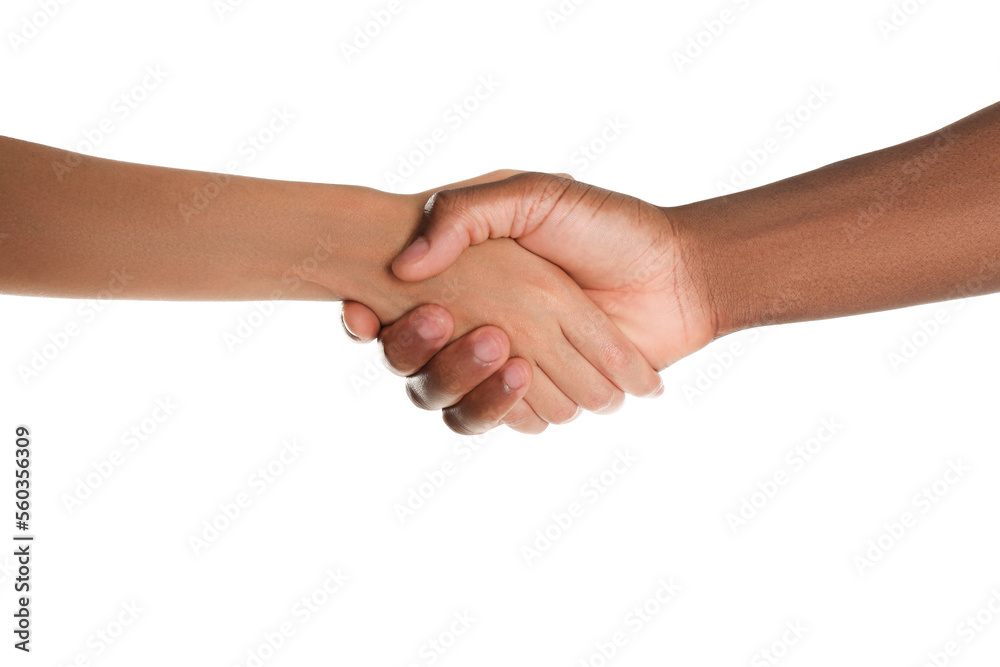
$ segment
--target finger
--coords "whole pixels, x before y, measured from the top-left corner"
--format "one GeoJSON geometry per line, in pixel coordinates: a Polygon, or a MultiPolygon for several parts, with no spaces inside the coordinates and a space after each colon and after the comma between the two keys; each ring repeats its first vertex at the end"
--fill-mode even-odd
{"type": "MultiPolygon", "coordinates": [[[[567,323],[563,325],[563,335],[578,353],[591,364],[594,369],[623,391],[632,395],[644,397],[653,395],[662,385],[661,377],[632,342],[604,312],[589,304],[584,304],[583,308],[573,313],[567,323]]],[[[559,386],[567,387],[559,381],[559,386]]]]}
{"type": "Polygon", "coordinates": [[[550,424],[564,424],[574,420],[580,413],[580,407],[566,396],[554,383],[543,368],[536,365],[532,370],[532,383],[524,399],[538,417],[550,424]]]}
{"type": "Polygon", "coordinates": [[[568,342],[565,340],[550,347],[547,353],[552,362],[543,364],[548,375],[555,385],[559,387],[569,399],[588,411],[600,414],[609,414],[619,409],[624,401],[625,396],[622,390],[602,374],[568,342]]]}
{"type": "Polygon", "coordinates": [[[538,434],[544,431],[548,427],[548,423],[538,417],[526,401],[522,399],[509,411],[502,421],[506,425],[513,430],[526,434],[538,434]]]}
{"type": "Polygon", "coordinates": [[[399,375],[410,375],[422,367],[447,344],[454,330],[454,321],[448,310],[441,306],[429,304],[418,307],[408,313],[391,325],[385,327],[380,336],[381,349],[388,368],[399,375]]]}
{"type": "Polygon", "coordinates": [[[444,409],[443,416],[445,423],[455,432],[466,435],[471,435],[484,433],[498,426],[512,408],[519,402],[530,386],[531,378],[531,364],[522,359],[510,359],[501,369],[494,373],[469,392],[457,403],[444,409]]]}
{"type": "Polygon", "coordinates": [[[418,281],[437,275],[452,264],[466,248],[492,238],[517,235],[511,234],[520,196],[523,191],[516,181],[506,180],[476,186],[440,190],[432,195],[426,205],[426,229],[392,262],[392,270],[401,280],[418,281]]]}
{"type": "Polygon", "coordinates": [[[407,380],[407,392],[412,402],[423,409],[435,410],[454,405],[503,366],[508,359],[510,347],[508,336],[501,330],[492,326],[483,326],[469,333],[455,341],[428,361],[419,371],[407,380]]]}
{"type": "Polygon", "coordinates": [[[349,301],[344,301],[342,305],[341,322],[347,336],[356,342],[367,343],[373,341],[378,335],[382,327],[377,315],[366,306],[357,302],[349,301]]]}
{"type": "MultiPolygon", "coordinates": [[[[399,279],[412,282],[435,276],[453,264],[465,249],[488,239],[508,236],[517,239],[524,239],[544,226],[547,213],[575,183],[569,174],[556,175],[534,172],[513,172],[510,177],[497,181],[490,181],[476,185],[439,190],[430,197],[425,205],[426,219],[425,232],[412,241],[392,263],[392,270],[399,279]]],[[[559,265],[567,255],[564,247],[569,239],[553,234],[544,234],[537,253],[559,265]]],[[[579,188],[578,196],[587,190],[579,188]]]]}

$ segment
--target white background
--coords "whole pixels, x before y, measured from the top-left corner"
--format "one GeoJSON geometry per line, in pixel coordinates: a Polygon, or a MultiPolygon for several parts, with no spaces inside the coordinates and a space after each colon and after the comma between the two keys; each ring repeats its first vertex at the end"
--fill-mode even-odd
{"type": "MultiPolygon", "coordinates": [[[[4,297],[0,299],[0,422],[3,542],[11,537],[13,427],[24,422],[33,429],[34,512],[33,653],[12,650],[12,547],[1,550],[3,664],[196,665],[265,665],[772,664],[759,652],[774,645],[783,665],[922,664],[953,639],[959,652],[947,664],[986,665],[1000,654],[1000,617],[969,637],[966,622],[1000,592],[996,407],[998,297],[735,334],[663,372],[667,393],[657,400],[630,400],[615,416],[587,416],[533,438],[502,430],[477,441],[455,437],[432,415],[409,406],[401,380],[379,368],[376,348],[355,346],[340,333],[337,304],[282,302],[244,344],[228,350],[224,337],[256,311],[249,303],[104,303],[4,297]],[[189,541],[243,491],[253,502],[197,556],[189,541]],[[394,508],[449,460],[458,470],[404,523],[394,508]],[[790,477],[737,531],[727,519],[778,470],[790,477]],[[575,502],[583,513],[529,564],[524,549],[575,502]],[[250,478],[294,439],[303,450],[259,495],[250,478]],[[824,419],[843,425],[801,469],[785,457],[817,434],[824,419]],[[637,460],[592,502],[589,481],[611,465],[619,451],[637,460]],[[951,460],[969,469],[927,506],[913,498],[944,475],[951,460]],[[332,596],[315,592],[338,567],[350,580],[332,596]],[[62,350],[44,347],[72,321],[82,329],[62,350]],[[25,382],[18,370],[43,350],[53,358],[25,382]],[[275,653],[264,641],[286,621],[295,631],[275,653]],[[660,580],[672,580],[681,590],[666,605],[654,601],[660,580]],[[93,475],[116,449],[125,459],[106,480],[93,475]],[[100,486],[70,510],[65,503],[89,477],[100,486]],[[916,518],[897,540],[882,534],[907,511],[916,518]],[[314,594],[326,603],[304,621],[296,602],[314,594]],[[143,610],[119,635],[115,619],[132,602],[143,610]],[[618,631],[628,640],[608,661],[599,650],[618,631]],[[163,398],[179,406],[162,424],[149,420],[163,398]],[[452,619],[464,613],[476,620],[451,643],[452,619]],[[121,439],[133,426],[149,433],[133,452],[121,439]],[[786,623],[800,624],[805,634],[783,652],[786,623]],[[881,537],[883,555],[869,568],[857,564],[881,537]],[[944,323],[929,337],[919,327],[941,310],[944,323]],[[653,598],[641,629],[627,614],[653,598]],[[436,654],[428,642],[439,639],[451,647],[436,654]],[[110,648],[96,633],[118,633],[110,648]]],[[[145,3],[104,0],[65,3],[35,34],[23,26],[42,10],[31,0],[6,0],[2,14],[0,133],[74,149],[108,117],[114,127],[91,152],[120,160],[215,171],[237,158],[241,174],[388,188],[386,176],[439,126],[448,136],[397,190],[413,192],[498,168],[568,170],[578,178],[669,205],[710,197],[770,137],[781,146],[741,187],[755,186],[935,130],[1000,98],[995,1],[910,1],[898,31],[879,30],[894,12],[890,1],[670,3],[592,0],[553,26],[553,2],[411,1],[349,62],[342,49],[385,3],[245,2],[222,16],[210,0],[145,3]],[[284,107],[295,120],[250,161],[240,147],[284,107]],[[456,127],[445,115],[490,75],[500,86],[456,127]],[[732,21],[684,68],[674,60],[726,8],[732,21]],[[591,162],[574,153],[598,137],[609,118],[628,127],[591,162]],[[815,85],[834,94],[816,110],[801,110],[815,85]],[[162,82],[134,94],[149,66],[167,73],[162,82]],[[790,134],[778,124],[797,109],[804,120],[790,134]],[[144,98],[122,118],[121,94],[144,98]],[[32,34],[15,49],[10,35],[32,34]]]]}

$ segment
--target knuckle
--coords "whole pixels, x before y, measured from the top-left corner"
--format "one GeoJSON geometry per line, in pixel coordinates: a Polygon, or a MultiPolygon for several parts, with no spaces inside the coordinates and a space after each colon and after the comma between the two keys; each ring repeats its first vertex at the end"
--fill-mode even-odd
{"type": "Polygon", "coordinates": [[[457,203],[461,200],[462,194],[460,190],[452,188],[439,191],[432,196],[428,202],[427,207],[428,212],[435,216],[443,216],[447,215],[455,208],[457,203]]]}
{"type": "Polygon", "coordinates": [[[471,355],[464,355],[461,347],[452,346],[428,360],[421,373],[426,383],[432,387],[435,392],[450,395],[463,395],[478,384],[476,380],[476,372],[477,368],[469,358],[471,355]]]}
{"type": "Polygon", "coordinates": [[[523,186],[525,189],[525,194],[530,194],[534,196],[537,201],[545,201],[555,199],[561,194],[566,192],[567,185],[566,181],[548,173],[540,172],[529,172],[515,178],[523,178],[523,186]]]}
{"type": "Polygon", "coordinates": [[[600,354],[601,361],[607,371],[617,376],[626,375],[632,367],[632,356],[624,344],[616,341],[610,341],[602,346],[600,354]]]}
{"type": "Polygon", "coordinates": [[[478,243],[490,237],[489,221],[479,214],[475,192],[466,188],[441,190],[433,196],[425,208],[432,226],[448,229],[454,234],[467,235],[470,243],[478,243]]]}
{"type": "Polygon", "coordinates": [[[583,408],[591,412],[599,412],[610,408],[616,401],[618,392],[612,387],[606,386],[593,389],[588,394],[585,403],[580,404],[583,408]]]}
{"type": "Polygon", "coordinates": [[[466,374],[464,374],[457,369],[447,364],[443,364],[432,369],[431,374],[436,391],[442,395],[451,396],[459,396],[467,392],[465,386],[466,378],[466,374]]]}
{"type": "Polygon", "coordinates": [[[552,175],[543,172],[529,171],[512,177],[512,180],[517,179],[527,188],[534,190],[545,188],[551,184],[555,179],[552,175]]]}
{"type": "Polygon", "coordinates": [[[396,338],[383,341],[381,347],[383,361],[387,369],[395,374],[403,376],[407,376],[413,373],[419,366],[411,361],[411,346],[396,338]]]}
{"type": "Polygon", "coordinates": [[[603,414],[608,414],[613,413],[620,409],[624,402],[625,396],[624,392],[618,390],[614,390],[612,400],[607,403],[603,408],[594,411],[603,414]]]}
{"type": "Polygon", "coordinates": [[[451,321],[451,312],[439,304],[427,303],[419,306],[412,311],[409,315],[411,322],[415,322],[417,318],[424,317],[437,320],[441,322],[451,321]]]}

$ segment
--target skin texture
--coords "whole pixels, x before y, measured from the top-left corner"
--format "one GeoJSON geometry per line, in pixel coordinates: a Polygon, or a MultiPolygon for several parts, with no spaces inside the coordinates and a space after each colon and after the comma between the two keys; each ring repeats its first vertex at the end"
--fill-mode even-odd
{"type": "MultiPolygon", "coordinates": [[[[721,335],[762,325],[844,316],[1000,291],[1000,104],[995,104],[932,134],[755,189],[684,206],[658,208],[630,198],[547,175],[518,175],[506,181],[437,194],[423,252],[408,250],[392,264],[398,277],[418,281],[443,269],[469,245],[504,236],[564,267],[589,293],[658,369],[721,335]],[[595,262],[576,263],[583,256],[595,262]]],[[[455,354],[435,362],[436,345],[426,341],[407,357],[409,369],[425,363],[411,378],[410,394],[434,393],[440,375],[466,377],[466,399],[458,398],[449,410],[462,413],[461,423],[489,429],[512,398],[475,381],[468,358],[455,354]]],[[[369,340],[379,333],[359,303],[345,311],[345,326],[369,340]]],[[[381,330],[381,340],[397,343],[413,333],[408,319],[381,330]]],[[[387,349],[387,359],[394,364],[397,348],[387,349]]],[[[438,311],[434,316],[447,325],[447,317],[438,311]]]]}
{"type": "Polygon", "coordinates": [[[453,320],[445,337],[461,336],[492,322],[506,334],[490,328],[462,350],[495,359],[512,352],[522,359],[507,378],[509,390],[518,391],[536,418],[550,424],[569,421],[583,408],[601,411],[618,400],[623,390],[646,395],[659,387],[659,377],[630,342],[559,267],[505,239],[473,248],[443,274],[419,283],[404,282],[390,272],[390,261],[414,236],[423,220],[427,194],[393,195],[365,188],[275,181],[139,165],[71,154],[29,142],[0,138],[0,236],[0,291],[11,294],[88,298],[111,295],[117,298],[205,300],[364,300],[381,324],[396,321],[420,303],[445,305],[453,320]]]}

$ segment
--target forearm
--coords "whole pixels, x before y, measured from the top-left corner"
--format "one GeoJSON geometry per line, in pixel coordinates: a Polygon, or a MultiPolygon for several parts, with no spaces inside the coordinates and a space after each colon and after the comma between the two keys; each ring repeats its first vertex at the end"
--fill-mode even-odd
{"type": "Polygon", "coordinates": [[[668,210],[688,239],[692,269],[715,310],[719,335],[754,326],[849,315],[1000,291],[1000,105],[993,105],[940,131],[903,144],[829,165],[820,169],[759,188],[668,210]]]}
{"type": "Polygon", "coordinates": [[[83,156],[68,170],[53,167],[66,164],[67,152],[27,142],[0,137],[0,292],[42,296],[196,300],[335,299],[363,296],[358,287],[378,274],[388,281],[387,263],[419,222],[404,199],[365,188],[276,181],[133,164],[83,156]],[[322,287],[313,279],[322,274],[322,287]]]}

